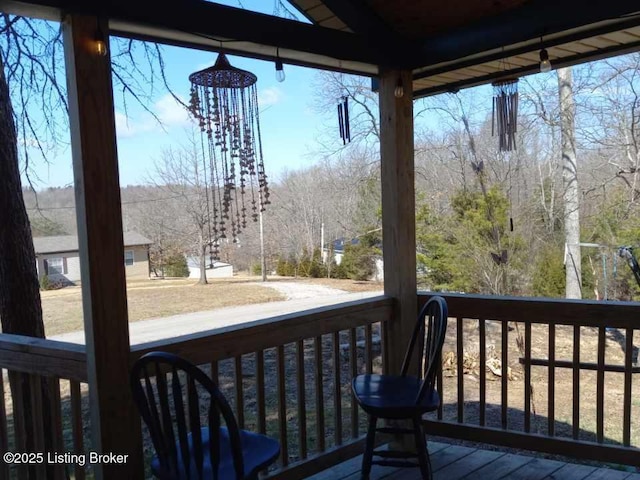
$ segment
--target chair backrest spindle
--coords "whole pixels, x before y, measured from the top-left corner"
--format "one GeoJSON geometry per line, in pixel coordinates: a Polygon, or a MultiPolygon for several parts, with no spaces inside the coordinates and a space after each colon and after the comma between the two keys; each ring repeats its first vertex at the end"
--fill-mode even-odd
{"type": "Polygon", "coordinates": [[[441,354],[446,332],[448,317],[448,311],[446,302],[443,297],[433,296],[420,310],[403,362],[401,374],[406,376],[413,361],[417,360],[422,383],[415,403],[420,402],[425,394],[434,386],[437,371],[441,366],[441,354]],[[414,351],[419,352],[414,360],[414,351]]]}
{"type": "Polygon", "coordinates": [[[205,467],[205,456],[200,417],[201,398],[198,391],[199,387],[208,393],[209,403],[209,450],[213,476],[217,479],[217,471],[220,464],[221,446],[220,440],[222,419],[227,428],[236,478],[240,479],[244,476],[243,460],[239,430],[232,411],[226,400],[212,380],[198,368],[190,363],[174,355],[163,352],[152,352],[142,357],[134,364],[131,374],[131,386],[134,398],[143,419],[149,430],[160,468],[167,478],[202,478],[205,467]],[[167,371],[172,376],[167,382],[167,371]],[[153,382],[151,377],[155,377],[155,389],[153,382]]]}

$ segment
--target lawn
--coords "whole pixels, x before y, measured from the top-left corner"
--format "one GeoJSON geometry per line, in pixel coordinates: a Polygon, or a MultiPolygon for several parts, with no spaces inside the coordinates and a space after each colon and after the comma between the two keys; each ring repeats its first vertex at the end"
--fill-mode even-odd
{"type": "MultiPolygon", "coordinates": [[[[198,285],[194,279],[140,280],[128,282],[127,290],[129,317],[130,322],[179,314],[210,310],[226,307],[284,300],[284,296],[273,289],[258,285],[259,277],[238,275],[228,279],[212,279],[208,285],[198,285]]],[[[62,289],[41,292],[46,335],[51,336],[84,329],[81,298],[81,288],[76,286],[62,289]]],[[[383,290],[382,284],[374,282],[361,282],[350,280],[322,279],[296,279],[289,277],[270,277],[269,282],[292,281],[315,284],[352,292],[383,290]]]]}
{"type": "MultiPolygon", "coordinates": [[[[171,316],[177,314],[217,309],[223,307],[283,300],[282,295],[272,289],[245,282],[215,280],[206,285],[199,285],[193,280],[185,279],[183,280],[160,280],[131,282],[127,289],[129,320],[132,322],[151,318],[171,316]]],[[[68,287],[60,290],[41,292],[46,335],[50,336],[84,329],[80,287],[68,287]]]]}

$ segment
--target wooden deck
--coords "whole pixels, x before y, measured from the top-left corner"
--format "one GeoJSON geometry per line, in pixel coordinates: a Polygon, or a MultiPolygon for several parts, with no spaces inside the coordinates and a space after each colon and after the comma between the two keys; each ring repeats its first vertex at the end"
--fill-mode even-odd
{"type": "MultiPolygon", "coordinates": [[[[463,479],[496,480],[500,479],[511,480],[640,480],[640,474],[604,468],[568,463],[531,456],[499,452],[446,444],[437,442],[428,442],[434,476],[434,480],[456,480],[463,479]]],[[[309,478],[308,480],[360,480],[361,455],[309,478]]],[[[418,469],[404,469],[374,466],[369,480],[417,480],[421,478],[418,469]]]]}

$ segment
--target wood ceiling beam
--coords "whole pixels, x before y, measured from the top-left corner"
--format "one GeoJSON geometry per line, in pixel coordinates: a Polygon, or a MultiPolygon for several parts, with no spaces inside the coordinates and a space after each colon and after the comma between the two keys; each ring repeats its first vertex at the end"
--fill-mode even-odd
{"type": "Polygon", "coordinates": [[[328,8],[355,33],[373,39],[383,37],[393,41],[399,42],[398,35],[367,5],[361,0],[323,0],[324,5],[328,8]]]}
{"type": "Polygon", "coordinates": [[[96,2],[88,2],[84,0],[28,0],[19,2],[0,1],[0,9],[9,4],[17,5],[25,12],[51,11],[52,9],[67,13],[92,14],[133,24],[143,25],[213,38],[232,39],[322,55],[345,61],[355,61],[375,65],[387,65],[391,62],[400,63],[397,50],[383,38],[379,37],[372,41],[364,36],[226,6],[200,0],[183,0],[171,8],[162,8],[156,0],[115,0],[96,2]]]}
{"type": "Polygon", "coordinates": [[[415,68],[427,65],[433,65],[469,56],[553,34],[608,20],[612,20],[636,13],[640,13],[640,5],[637,0],[615,0],[586,2],[582,0],[533,0],[523,6],[477,22],[471,25],[425,39],[414,53],[416,55],[415,68]]]}

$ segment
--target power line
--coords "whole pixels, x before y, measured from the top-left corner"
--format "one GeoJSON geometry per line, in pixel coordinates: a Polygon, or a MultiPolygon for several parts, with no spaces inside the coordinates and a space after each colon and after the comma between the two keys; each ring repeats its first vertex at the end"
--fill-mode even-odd
{"type": "MultiPolygon", "coordinates": [[[[131,201],[125,201],[121,202],[121,205],[127,205],[143,203],[147,203],[168,200],[180,198],[186,196],[196,196],[200,194],[196,193],[194,194],[190,194],[178,195],[167,197],[163,197],[152,199],[141,200],[131,201]]],[[[70,206],[52,207],[26,207],[27,210],[55,210],[76,209],[75,205],[70,206]]]]}

